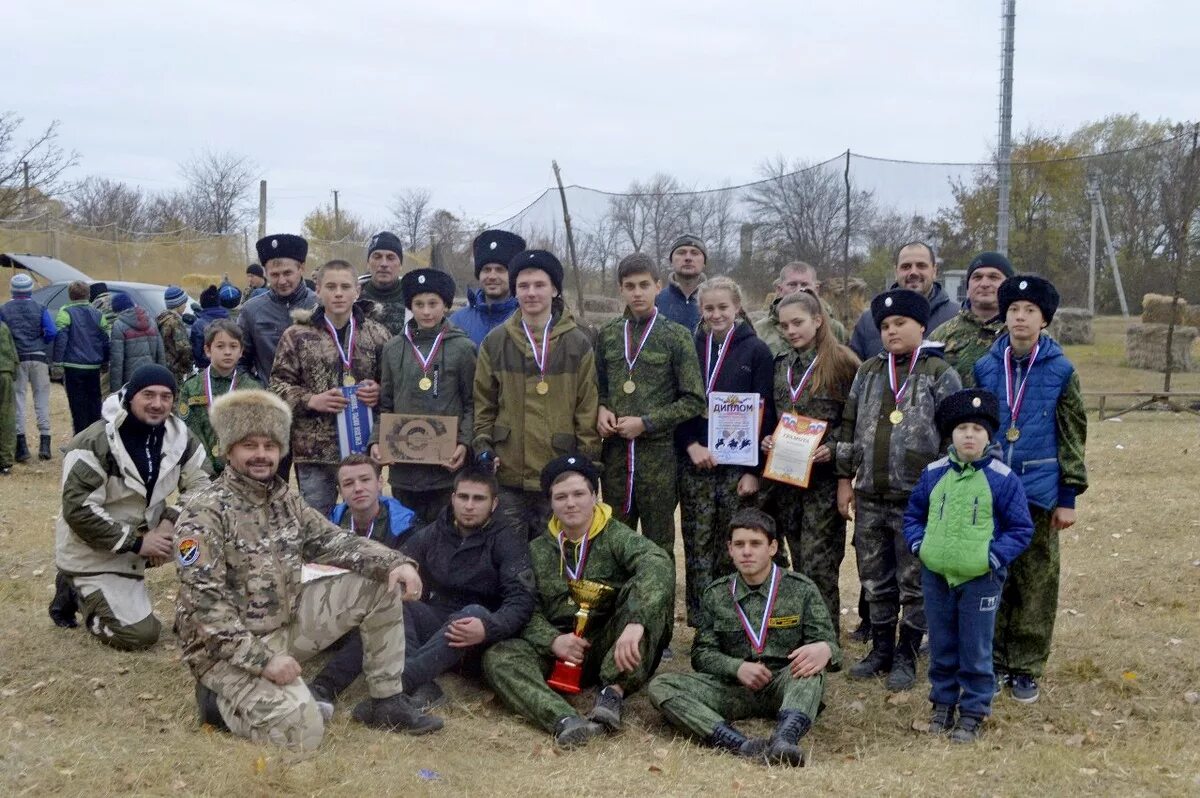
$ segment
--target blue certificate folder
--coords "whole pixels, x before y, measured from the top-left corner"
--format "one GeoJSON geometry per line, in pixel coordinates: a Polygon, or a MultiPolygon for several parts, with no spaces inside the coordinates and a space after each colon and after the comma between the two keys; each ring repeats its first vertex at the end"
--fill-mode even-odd
{"type": "Polygon", "coordinates": [[[340,389],[349,402],[348,406],[337,416],[337,424],[340,456],[345,457],[352,453],[364,453],[367,448],[372,429],[372,414],[370,408],[357,399],[357,386],[344,386],[340,389]]]}

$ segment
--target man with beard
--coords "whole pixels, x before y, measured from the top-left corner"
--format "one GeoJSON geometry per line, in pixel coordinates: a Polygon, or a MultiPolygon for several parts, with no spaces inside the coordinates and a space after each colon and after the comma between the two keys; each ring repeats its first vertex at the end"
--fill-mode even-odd
{"type": "Polygon", "coordinates": [[[526,242],[521,236],[502,230],[487,230],[480,234],[473,243],[473,251],[475,275],[480,284],[479,292],[467,291],[468,306],[459,310],[450,316],[450,322],[465,331],[478,348],[487,333],[504,322],[517,309],[517,301],[510,290],[508,276],[508,264],[526,248],[526,242]]]}
{"type": "Polygon", "coordinates": [[[666,287],[657,295],[655,305],[668,319],[685,327],[690,333],[694,333],[700,319],[698,288],[705,279],[704,272],[707,258],[705,244],[700,238],[685,233],[672,243],[669,256],[672,272],[668,278],[666,287]]]}
{"type": "Polygon", "coordinates": [[[961,311],[951,319],[933,330],[927,339],[944,343],[943,357],[958,371],[964,385],[974,385],[973,367],[975,363],[988,352],[994,342],[1006,329],[999,311],[998,289],[1005,279],[1014,275],[1015,271],[1008,258],[1001,253],[988,251],[978,254],[969,265],[967,271],[967,299],[961,311]]]}
{"type": "MultiPolygon", "coordinates": [[[[901,247],[897,254],[894,282],[891,289],[902,288],[914,291],[924,296],[929,304],[930,312],[927,330],[933,330],[956,315],[956,308],[948,295],[937,281],[937,263],[932,247],[924,242],[911,242],[901,247]]],[[[857,322],[848,345],[864,362],[878,355],[883,349],[881,338],[870,308],[866,308],[857,322]]]]}
{"type": "Polygon", "coordinates": [[[276,348],[283,333],[292,323],[291,313],[296,310],[312,310],[317,304],[316,294],[305,286],[303,280],[303,265],[307,257],[308,243],[303,237],[287,234],[263,237],[256,244],[256,249],[265,271],[270,291],[247,301],[242,307],[237,320],[244,333],[243,369],[252,369],[259,382],[265,385],[269,384],[276,348]]]}
{"type": "Polygon", "coordinates": [[[361,289],[361,296],[378,304],[382,310],[381,322],[392,336],[402,335],[408,315],[404,292],[400,280],[403,258],[402,246],[399,238],[391,232],[383,231],[372,237],[368,244],[367,268],[371,277],[361,289]]]}

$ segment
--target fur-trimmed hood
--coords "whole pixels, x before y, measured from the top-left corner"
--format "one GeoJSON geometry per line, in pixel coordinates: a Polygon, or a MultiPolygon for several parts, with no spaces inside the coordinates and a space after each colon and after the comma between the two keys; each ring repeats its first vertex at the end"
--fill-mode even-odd
{"type": "MultiPolygon", "coordinates": [[[[351,312],[356,322],[360,323],[364,320],[372,320],[384,324],[384,314],[381,304],[371,300],[361,298],[353,304],[351,312]]],[[[292,310],[290,314],[293,323],[311,326],[323,326],[324,310],[320,304],[310,309],[299,308],[292,310]]]]}

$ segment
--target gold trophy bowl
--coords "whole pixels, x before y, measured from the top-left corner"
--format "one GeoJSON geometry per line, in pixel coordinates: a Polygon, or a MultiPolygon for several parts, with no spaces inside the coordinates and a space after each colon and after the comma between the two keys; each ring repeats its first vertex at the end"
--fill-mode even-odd
{"type": "MultiPolygon", "coordinates": [[[[579,608],[576,613],[574,635],[578,637],[583,637],[588,620],[592,611],[600,608],[615,592],[614,588],[598,582],[587,580],[572,580],[567,584],[572,599],[579,608]]],[[[561,693],[576,694],[581,691],[581,667],[558,658],[546,684],[561,693]]]]}

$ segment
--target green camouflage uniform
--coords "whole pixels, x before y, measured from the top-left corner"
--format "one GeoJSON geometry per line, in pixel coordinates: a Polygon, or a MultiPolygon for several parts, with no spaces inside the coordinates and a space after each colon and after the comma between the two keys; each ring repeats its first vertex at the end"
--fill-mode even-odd
{"type": "Polygon", "coordinates": [[[311,750],[320,744],[325,727],[311,694],[302,679],[281,687],[261,675],[264,668],[275,654],[288,654],[303,662],[357,627],[364,645],[364,672],[371,697],[384,698],[400,693],[404,656],[403,610],[400,596],[385,589],[388,571],[411,560],[381,544],[344,532],[307,505],[281,479],[261,483],[230,468],[186,506],[177,523],[174,543],[180,584],[177,596],[176,628],[186,664],[197,679],[217,694],[218,708],[233,734],[298,750],[311,750]],[[302,565],[307,562],[335,565],[354,572],[301,582],[302,565]]]}
{"type": "Polygon", "coordinates": [[[11,468],[15,460],[16,434],[16,423],[14,382],[19,360],[14,341],[6,323],[0,320],[0,468],[11,468]]]}
{"type": "MultiPolygon", "coordinates": [[[[786,540],[791,557],[792,568],[806,575],[816,584],[824,599],[835,630],[840,631],[840,601],[839,582],[840,566],[845,554],[846,524],[837,509],[837,477],[834,462],[814,464],[808,489],[781,483],[765,482],[770,491],[770,502],[777,521],[777,528],[786,540]]],[[[840,391],[822,385],[818,396],[806,387],[796,404],[792,404],[788,382],[788,367],[797,383],[813,361],[815,350],[790,350],[775,359],[775,405],[778,417],[787,412],[829,422],[822,442],[834,449],[839,434],[844,400],[835,396],[848,394],[849,385],[840,386],[840,391]]]]}
{"type": "MultiPolygon", "coordinates": [[[[782,296],[772,301],[766,316],[754,325],[756,334],[768,345],[773,356],[784,354],[791,350],[791,346],[784,337],[779,328],[778,307],[782,296]]],[[[844,325],[837,318],[831,306],[824,299],[818,298],[830,329],[839,343],[846,344],[849,339],[844,325]]]]}
{"type": "Polygon", "coordinates": [[[704,619],[696,633],[690,658],[695,673],[669,673],[657,675],[648,686],[649,699],[673,725],[685,729],[703,740],[709,737],[719,723],[750,717],[774,718],[781,709],[801,710],[809,719],[816,719],[824,693],[825,672],[799,679],[791,675],[788,654],[797,648],[815,642],[826,642],[833,651],[827,670],[838,670],[841,665],[841,650],[823,598],[813,582],[799,573],[783,572],[769,621],[765,646],[761,655],[755,654],[732,603],[731,580],[737,579],[737,601],[753,627],[758,628],[769,597],[769,582],[752,589],[734,574],[714,581],[704,593],[704,619]],[[737,669],[746,661],[760,661],[775,673],[770,684],[754,692],[737,681],[737,669]]]}
{"type": "MultiPolygon", "coordinates": [[[[611,517],[600,531],[592,537],[582,578],[608,585],[617,591],[606,608],[591,614],[584,635],[591,643],[582,671],[584,683],[619,684],[627,697],[648,682],[669,640],[672,625],[675,581],[672,562],[658,546],[611,517]],[[612,648],[628,623],[643,624],[645,631],[640,644],[641,664],[631,674],[617,671],[612,648]]],[[[484,655],[483,666],[487,681],[508,708],[551,733],[560,718],[577,714],[572,706],[544,682],[556,659],[550,648],[557,636],[574,631],[577,607],[571,600],[556,538],[546,531],[530,543],[530,555],[537,585],[538,605],[520,637],[495,643],[484,655]]],[[[575,563],[576,545],[566,542],[568,560],[575,563]]],[[[602,504],[598,505],[597,512],[612,512],[602,504]]]]}
{"type": "MultiPolygon", "coordinates": [[[[224,458],[218,458],[215,454],[215,448],[218,441],[209,421],[205,374],[207,370],[202,370],[181,384],[179,391],[176,412],[204,447],[213,475],[217,476],[223,471],[225,463],[224,458]]],[[[214,399],[229,392],[234,379],[212,373],[212,387],[214,399]]],[[[263,389],[262,385],[247,373],[237,373],[235,368],[236,389],[263,389]]]]}
{"type": "Polygon", "coordinates": [[[938,327],[928,336],[928,340],[944,343],[944,358],[957,371],[964,386],[973,387],[975,383],[973,369],[975,362],[988,352],[992,345],[1005,331],[1004,320],[998,316],[986,322],[982,322],[968,309],[964,309],[955,316],[938,327]]]}
{"type": "Polygon", "coordinates": [[[369,280],[361,286],[360,297],[373,302],[378,306],[378,314],[377,319],[388,331],[391,337],[402,335],[407,316],[407,309],[400,281],[396,281],[391,289],[380,290],[369,280]]]}
{"type": "Polygon", "coordinates": [[[625,359],[625,323],[629,320],[630,354],[636,349],[647,323],[635,320],[627,309],[624,316],[609,321],[600,331],[596,345],[599,404],[620,417],[637,416],[643,419],[647,430],[633,442],[634,484],[630,512],[625,512],[628,485],[630,442],[616,434],[605,440],[602,449],[604,500],[613,507],[614,517],[636,530],[640,518],[643,534],[655,542],[673,558],[675,537],[674,511],[678,500],[677,479],[677,455],[673,438],[676,425],[703,412],[705,402],[699,364],[690,332],[660,313],[631,373],[625,359]],[[624,384],[629,379],[637,385],[633,394],[625,393],[624,384]]]}
{"type": "Polygon", "coordinates": [[[159,314],[156,320],[163,342],[166,361],[165,366],[172,372],[178,384],[182,384],[193,371],[194,363],[188,330],[181,316],[173,310],[168,309],[159,314]]]}

